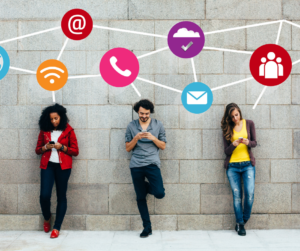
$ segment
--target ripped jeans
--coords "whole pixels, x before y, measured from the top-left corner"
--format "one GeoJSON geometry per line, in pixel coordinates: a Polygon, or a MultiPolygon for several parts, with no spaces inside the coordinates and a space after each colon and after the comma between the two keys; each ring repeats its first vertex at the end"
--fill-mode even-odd
{"type": "Polygon", "coordinates": [[[230,183],[233,195],[233,204],[236,218],[236,222],[243,225],[245,220],[249,220],[251,213],[253,203],[254,199],[255,177],[255,168],[249,160],[244,162],[237,162],[229,163],[226,173],[230,183]],[[242,205],[243,194],[242,189],[241,178],[243,178],[244,188],[244,196],[245,194],[244,203],[244,211],[242,205]]]}

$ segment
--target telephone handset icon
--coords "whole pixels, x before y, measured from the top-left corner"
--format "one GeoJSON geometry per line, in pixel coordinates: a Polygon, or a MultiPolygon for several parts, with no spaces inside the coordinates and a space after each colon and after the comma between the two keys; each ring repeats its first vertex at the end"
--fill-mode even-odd
{"type": "Polygon", "coordinates": [[[110,59],[110,63],[111,65],[114,69],[116,71],[123,76],[128,77],[131,75],[131,71],[127,69],[123,71],[116,65],[117,62],[117,58],[114,56],[113,55],[110,59]]]}

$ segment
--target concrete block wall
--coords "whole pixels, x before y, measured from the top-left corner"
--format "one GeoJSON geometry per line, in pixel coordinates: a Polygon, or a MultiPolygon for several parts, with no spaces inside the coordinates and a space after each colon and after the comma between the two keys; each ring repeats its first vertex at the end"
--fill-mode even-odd
{"type": "MultiPolygon", "coordinates": [[[[220,123],[225,105],[235,101],[241,108],[245,118],[252,119],[256,125],[258,145],[253,151],[257,160],[255,198],[252,217],[248,224],[247,229],[300,228],[300,118],[300,64],[293,66],[292,74],[285,83],[277,87],[268,88],[255,110],[251,108],[264,87],[253,80],[214,92],[214,102],[210,110],[200,116],[189,113],[181,106],[180,94],[138,80],[134,82],[143,97],[154,101],[156,112],[153,117],[162,121],[166,129],[168,142],[165,150],[161,152],[162,164],[161,168],[166,190],[166,197],[160,201],[148,196],[148,204],[154,229],[171,230],[206,229],[233,229],[235,221],[230,188],[223,166],[224,155],[220,123]]],[[[130,86],[120,89],[111,87],[100,78],[70,79],[64,88],[56,92],[56,101],[67,108],[71,124],[75,129],[81,154],[75,158],[68,190],[68,209],[62,229],[103,230],[138,230],[142,227],[135,200],[135,195],[128,166],[130,154],[125,151],[124,134],[127,124],[138,116],[132,111],[132,106],[139,98],[130,86]]],[[[275,20],[286,19],[300,24],[300,0],[150,0],[136,0],[60,1],[30,0],[12,1],[0,0],[0,41],[38,31],[58,26],[63,15],[71,8],[82,8],[90,13],[95,23],[99,25],[165,35],[174,24],[182,20],[190,20],[200,25],[205,32],[275,20]]],[[[0,82],[0,137],[1,141],[0,162],[0,230],[34,230],[42,228],[42,219],[39,202],[40,175],[39,158],[34,151],[38,135],[38,119],[43,108],[52,104],[52,95],[39,86],[34,75],[10,70],[8,75],[0,82]]],[[[99,61],[106,51],[115,47],[124,47],[130,49],[138,56],[167,46],[167,39],[113,31],[94,29],[89,37],[82,41],[69,41],[61,59],[71,75],[98,74],[99,61]]],[[[198,79],[212,88],[249,77],[249,63],[250,55],[204,50],[194,59],[198,79]]],[[[12,66],[35,71],[43,60],[57,57],[66,39],[60,29],[51,32],[2,44],[9,54],[12,66]]],[[[182,90],[188,84],[194,81],[191,61],[178,58],[168,50],[140,59],[140,77],[182,90]]],[[[206,36],[206,46],[251,51],[266,43],[275,43],[279,24],[264,26],[206,36]]],[[[291,55],[293,61],[300,59],[300,29],[284,23],[279,42],[291,55]]],[[[54,187],[51,212],[55,212],[56,200],[54,187]]]]}

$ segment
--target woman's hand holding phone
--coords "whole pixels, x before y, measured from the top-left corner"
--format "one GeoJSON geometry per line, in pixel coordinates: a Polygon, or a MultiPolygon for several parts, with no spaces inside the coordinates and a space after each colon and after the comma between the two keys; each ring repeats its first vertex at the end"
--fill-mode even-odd
{"type": "Polygon", "coordinates": [[[235,146],[238,146],[241,142],[240,143],[240,139],[236,140],[231,143],[235,146]]]}

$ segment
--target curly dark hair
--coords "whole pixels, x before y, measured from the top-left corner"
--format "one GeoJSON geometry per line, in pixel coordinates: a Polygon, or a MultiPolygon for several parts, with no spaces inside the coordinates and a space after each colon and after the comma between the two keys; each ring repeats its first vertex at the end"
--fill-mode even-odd
{"type": "Polygon", "coordinates": [[[233,135],[233,129],[235,125],[236,124],[232,121],[231,114],[236,108],[240,114],[240,118],[241,120],[243,119],[241,110],[238,105],[234,103],[231,103],[227,105],[225,111],[224,110],[224,115],[221,122],[221,126],[223,133],[224,136],[227,141],[230,141],[233,135]]]}
{"type": "Polygon", "coordinates": [[[143,99],[135,103],[133,107],[134,111],[138,113],[140,107],[142,107],[147,110],[150,110],[150,113],[154,113],[154,105],[150,100],[146,99],[143,99]]]}
{"type": "Polygon", "coordinates": [[[39,124],[40,130],[45,131],[53,131],[54,129],[54,127],[50,119],[50,113],[57,113],[60,117],[60,122],[57,128],[57,130],[61,130],[63,131],[66,129],[67,125],[68,122],[69,124],[69,120],[66,114],[67,113],[67,109],[61,105],[60,105],[56,103],[55,105],[49,106],[44,109],[43,110],[39,120],[39,124]]]}

